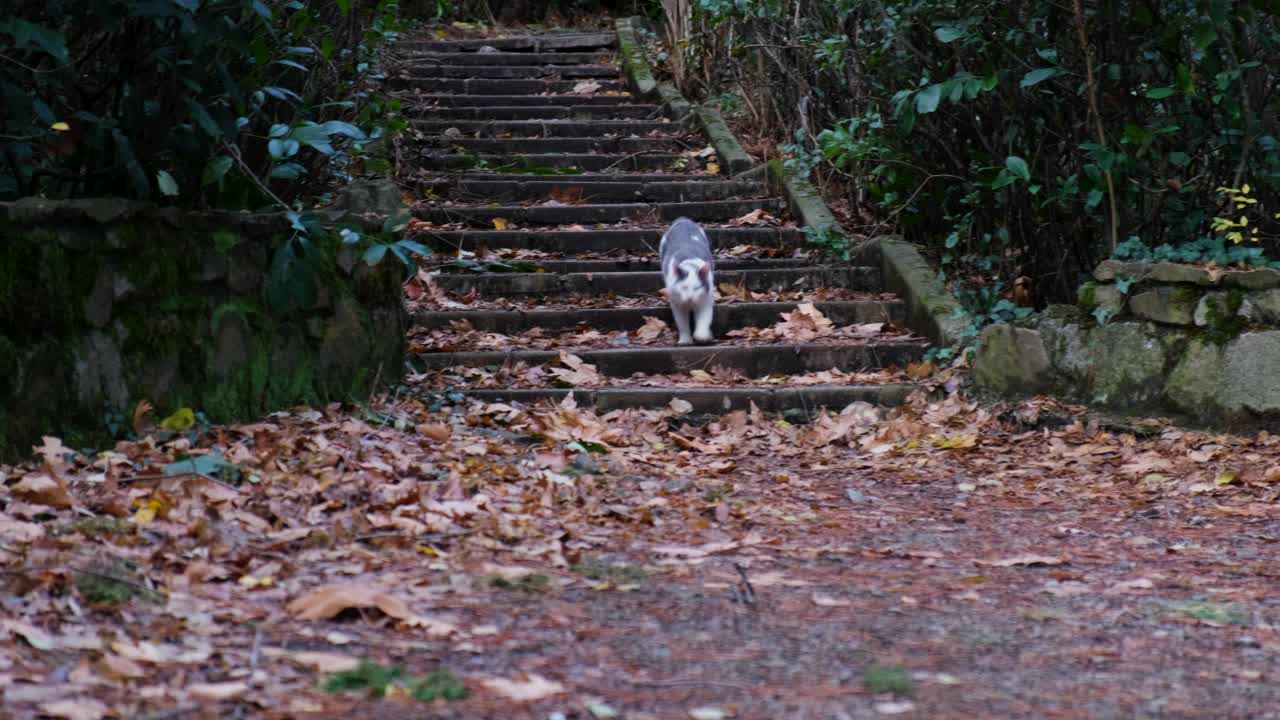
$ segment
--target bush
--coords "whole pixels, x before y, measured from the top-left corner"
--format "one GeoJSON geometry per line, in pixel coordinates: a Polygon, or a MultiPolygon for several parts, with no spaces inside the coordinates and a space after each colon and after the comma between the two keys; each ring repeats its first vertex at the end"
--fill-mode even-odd
{"type": "Polygon", "coordinates": [[[363,89],[373,70],[376,48],[397,34],[395,1],[340,0],[306,3],[295,0],[20,0],[10,16],[0,18],[0,128],[0,200],[35,195],[61,197],[125,195],[182,204],[240,208],[282,205],[342,174],[365,153],[365,144],[404,124],[394,116],[399,106],[363,89]]]}
{"type": "MultiPolygon", "coordinates": [[[[895,225],[911,240],[932,248],[949,271],[977,285],[1028,274],[1044,295],[1070,299],[1081,274],[1132,235],[1150,246],[1204,243],[1214,217],[1232,209],[1216,189],[1252,183],[1259,206],[1276,209],[1280,182],[1276,68],[1280,66],[1280,5],[1270,1],[1162,0],[1051,3],[995,0],[819,1],[729,0],[665,0],[672,46],[681,50],[673,65],[686,92],[708,98],[736,88],[751,122],[789,144],[790,165],[802,171],[811,165],[823,184],[838,180],[847,199],[878,221],[863,228],[869,235],[895,225]]],[[[1263,247],[1275,251],[1274,213],[1260,212],[1263,247]]]]}

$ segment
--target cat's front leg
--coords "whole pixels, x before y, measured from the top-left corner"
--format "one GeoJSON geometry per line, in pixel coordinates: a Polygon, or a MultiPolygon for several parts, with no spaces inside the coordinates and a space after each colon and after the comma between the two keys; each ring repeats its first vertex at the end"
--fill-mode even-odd
{"type": "Polygon", "coordinates": [[[678,335],[678,345],[690,345],[693,341],[690,332],[690,314],[688,309],[672,304],[671,308],[677,329],[678,335]]]}
{"type": "Polygon", "coordinates": [[[707,292],[694,308],[694,326],[693,339],[700,343],[711,343],[714,339],[711,330],[714,308],[714,300],[711,293],[707,292]]]}

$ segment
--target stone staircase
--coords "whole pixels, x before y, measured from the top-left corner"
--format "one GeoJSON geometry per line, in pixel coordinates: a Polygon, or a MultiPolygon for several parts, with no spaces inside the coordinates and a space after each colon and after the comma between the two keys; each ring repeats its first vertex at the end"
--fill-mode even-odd
{"type": "Polygon", "coordinates": [[[417,168],[413,237],[436,250],[431,272],[410,283],[412,381],[433,391],[457,390],[492,400],[519,401],[573,397],[600,410],[664,406],[678,398],[699,414],[757,406],[763,410],[809,412],[821,406],[839,409],[856,400],[897,405],[913,388],[902,368],[921,357],[926,342],[906,332],[904,303],[883,290],[880,268],[825,264],[807,250],[782,197],[771,193],[758,170],[726,178],[692,115],[632,97],[619,70],[614,33],[558,33],[505,39],[402,42],[398,48],[399,71],[391,81],[412,120],[417,168]],[[655,258],[659,239],[671,221],[682,215],[704,224],[717,255],[715,277],[720,293],[714,320],[715,345],[678,347],[655,258]],[[795,312],[805,302],[821,313],[795,312]],[[774,331],[787,312],[790,323],[774,331]]]}

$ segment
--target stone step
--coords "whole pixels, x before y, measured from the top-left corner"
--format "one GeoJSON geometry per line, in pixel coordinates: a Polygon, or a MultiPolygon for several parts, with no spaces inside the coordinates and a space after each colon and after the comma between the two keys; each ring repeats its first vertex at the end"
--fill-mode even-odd
{"type": "Polygon", "coordinates": [[[466,180],[455,182],[448,180],[433,180],[418,185],[419,196],[425,196],[428,192],[458,200],[472,198],[496,202],[507,202],[519,200],[542,200],[553,196],[563,200],[567,193],[590,202],[678,202],[731,199],[737,197],[759,196],[767,191],[761,182],[748,181],[700,182],[614,182],[574,181],[558,179],[525,180],[504,179],[490,180],[466,180]]]}
{"type": "MultiPolygon", "coordinates": [[[[651,256],[647,258],[609,259],[563,259],[525,260],[515,261],[538,266],[537,272],[556,274],[581,273],[659,272],[657,260],[651,256]]],[[[796,258],[718,258],[715,262],[715,271],[778,269],[812,267],[815,263],[813,259],[804,257],[796,258]]],[[[440,269],[446,273],[462,273],[476,275],[476,272],[461,266],[446,266],[440,269]]]]}
{"type": "MultiPolygon", "coordinates": [[[[600,331],[633,330],[642,326],[646,316],[656,317],[674,327],[670,308],[664,304],[646,307],[606,308],[585,308],[573,310],[537,310],[523,311],[487,310],[419,311],[412,317],[416,326],[425,329],[446,328],[453,321],[466,320],[478,331],[512,334],[534,327],[550,330],[562,330],[584,325],[600,331]]],[[[905,319],[905,304],[899,300],[861,300],[814,303],[818,310],[838,325],[884,322],[902,323],[905,319]]],[[[751,326],[768,327],[780,321],[780,314],[793,311],[799,304],[786,302],[744,303],[717,304],[713,318],[713,331],[718,337],[730,330],[751,326]]]]}
{"type": "MultiPolygon", "coordinates": [[[[393,50],[420,51],[443,53],[475,52],[486,46],[505,52],[523,52],[540,53],[550,51],[583,50],[593,50],[613,47],[616,42],[615,32],[601,33],[560,33],[507,38],[444,40],[400,40],[393,45],[393,50]]],[[[480,53],[481,58],[486,54],[480,53]]]]}
{"type": "Polygon", "coordinates": [[[417,64],[409,67],[408,72],[410,76],[415,78],[488,79],[590,79],[599,78],[615,80],[620,76],[617,66],[592,64],[574,65],[459,65],[417,64]]]}
{"type": "Polygon", "coordinates": [[[691,143],[682,142],[678,137],[636,137],[540,138],[452,138],[437,136],[425,140],[423,144],[439,148],[461,148],[472,153],[514,155],[543,154],[592,154],[677,153],[689,148],[691,143]]]}
{"type": "Polygon", "coordinates": [[[654,120],[665,116],[657,105],[640,104],[612,106],[579,105],[555,106],[491,106],[469,107],[426,107],[416,109],[416,115],[424,120],[472,120],[485,121],[554,119],[567,120],[589,120],[594,119],[617,120],[623,119],[654,120]]]}
{"type": "MultiPolygon", "coordinates": [[[[451,107],[554,107],[599,106],[613,107],[635,105],[636,99],[628,95],[468,95],[443,94],[422,94],[414,96],[406,109],[407,114],[430,109],[430,106],[451,107]]],[[[657,109],[658,105],[642,104],[642,106],[657,109]]]]}
{"type": "Polygon", "coordinates": [[[782,413],[801,410],[808,417],[823,408],[836,412],[855,402],[865,402],[884,407],[895,407],[903,404],[916,386],[903,383],[877,385],[822,385],[787,387],[679,387],[669,388],[649,387],[493,389],[464,390],[466,396],[488,402],[518,402],[527,404],[541,401],[562,402],[571,392],[578,407],[589,407],[600,413],[629,408],[658,409],[665,407],[678,398],[692,405],[691,415],[716,415],[738,410],[749,410],[753,403],[760,411],[782,413]]]}
{"type": "Polygon", "coordinates": [[[617,223],[637,216],[651,218],[653,222],[670,222],[682,216],[698,221],[723,221],[737,218],[759,209],[780,214],[785,208],[785,203],[777,198],[763,199],[731,200],[673,203],[639,203],[517,206],[417,206],[412,211],[417,219],[440,224],[463,222],[491,227],[494,219],[501,218],[513,223],[554,225],[563,224],[617,223]]]}
{"type": "MultiPolygon", "coordinates": [[[[926,342],[914,340],[891,340],[872,343],[686,346],[583,350],[573,353],[595,367],[598,373],[610,377],[626,377],[636,374],[666,374],[700,369],[706,371],[718,366],[739,371],[751,378],[777,374],[797,374],[835,369],[852,372],[906,365],[920,359],[926,346],[926,342]]],[[[516,362],[539,366],[559,357],[559,351],[527,350],[500,350],[427,353],[411,353],[406,361],[417,372],[461,366],[470,368],[497,367],[516,362]]]]}
{"type": "MultiPolygon", "coordinates": [[[[394,77],[390,79],[391,87],[417,90],[428,93],[451,93],[471,96],[488,95],[519,95],[566,94],[573,93],[582,80],[520,79],[496,79],[490,78],[460,79],[452,78],[394,77]]],[[[594,79],[600,92],[625,90],[625,86],[620,80],[594,79]]]]}
{"type": "MultiPolygon", "coordinates": [[[[478,247],[525,249],[553,252],[605,252],[617,250],[628,252],[656,252],[664,228],[647,229],[521,230],[495,231],[418,231],[413,238],[436,248],[455,248],[470,249],[478,247]]],[[[760,247],[794,246],[802,242],[802,233],[794,228],[754,227],[716,228],[705,228],[713,248],[723,249],[745,244],[760,247]]]]}
{"type": "MultiPolygon", "coordinates": [[[[550,273],[496,273],[442,274],[434,277],[436,284],[444,291],[462,295],[473,291],[482,296],[512,295],[621,294],[658,293],[663,282],[659,273],[655,272],[617,272],[556,274],[550,273]]],[[[824,287],[837,287],[860,291],[876,291],[881,287],[880,269],[869,267],[810,267],[799,268],[716,270],[715,283],[744,287],[754,292],[777,290],[799,291],[824,287]]]]}
{"type": "Polygon", "coordinates": [[[597,65],[610,64],[614,54],[607,52],[556,53],[514,52],[484,53],[466,52],[421,52],[404,56],[405,64],[411,67],[417,67],[426,65],[449,66],[508,66],[527,65],[540,66],[563,65],[597,65]]]}
{"type": "Polygon", "coordinates": [[[432,183],[442,180],[448,180],[454,182],[475,181],[510,180],[518,182],[541,181],[575,184],[582,183],[630,183],[635,184],[673,182],[689,183],[698,182],[725,183],[731,181],[723,175],[699,174],[689,174],[665,172],[637,173],[626,172],[558,173],[553,176],[537,177],[478,171],[476,172],[458,172],[443,173],[427,178],[423,182],[432,183]]]}
{"type": "Polygon", "coordinates": [[[439,135],[451,129],[456,130],[466,137],[494,137],[500,135],[509,135],[515,137],[546,137],[550,138],[602,136],[607,135],[625,136],[646,135],[654,132],[677,134],[689,132],[689,126],[684,122],[665,120],[596,120],[592,121],[544,119],[526,120],[418,120],[411,123],[412,127],[424,133],[439,135]]]}

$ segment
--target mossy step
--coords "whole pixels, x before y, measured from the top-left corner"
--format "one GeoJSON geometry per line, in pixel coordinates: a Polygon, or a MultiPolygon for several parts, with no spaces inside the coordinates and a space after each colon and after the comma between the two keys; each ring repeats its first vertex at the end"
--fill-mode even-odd
{"type": "Polygon", "coordinates": [[[575,181],[556,178],[541,180],[467,180],[455,182],[448,180],[436,180],[418,185],[418,196],[433,195],[461,200],[468,198],[500,202],[523,200],[544,200],[550,197],[576,197],[588,202],[679,202],[721,200],[762,195],[766,190],[762,183],[746,181],[730,182],[690,182],[677,180],[661,182],[615,182],[575,181]]]}
{"type": "MultiPolygon", "coordinates": [[[[392,88],[405,88],[432,93],[452,93],[471,96],[488,95],[509,95],[528,94],[533,95],[574,93],[582,80],[522,79],[500,79],[486,78],[464,79],[449,78],[393,77],[390,82],[392,88]]],[[[620,80],[602,79],[593,79],[598,91],[625,91],[625,86],[620,80]]]]}
{"type": "Polygon", "coordinates": [[[419,120],[412,123],[414,128],[424,133],[439,135],[452,130],[462,137],[494,137],[501,136],[558,138],[614,135],[619,136],[639,136],[653,133],[678,134],[690,131],[689,125],[683,122],[666,120],[596,120],[590,121],[546,119],[518,120],[419,120]]]}
{"type": "Polygon", "coordinates": [[[405,107],[407,115],[431,106],[452,107],[483,107],[490,106],[505,107],[528,106],[542,107],[587,106],[624,106],[640,104],[652,108],[658,108],[653,104],[646,104],[629,95],[528,95],[524,94],[502,95],[420,94],[406,100],[405,107]]]}
{"type": "Polygon", "coordinates": [[[411,68],[425,65],[466,66],[504,66],[527,65],[541,66],[564,65],[597,65],[610,63],[613,58],[612,52],[569,52],[565,53],[549,52],[542,53],[528,52],[509,52],[487,53],[463,52],[416,52],[400,56],[404,63],[411,68]]]}
{"type": "MultiPolygon", "coordinates": [[[[918,360],[923,355],[925,343],[912,340],[836,344],[791,344],[750,346],[723,344],[699,346],[643,347],[583,350],[574,353],[606,377],[628,377],[635,374],[664,374],[701,370],[708,371],[717,366],[741,372],[749,377],[796,374],[836,369],[846,372],[855,372],[903,366],[918,360]]],[[[419,371],[457,367],[481,368],[502,366],[520,362],[530,365],[541,365],[558,358],[560,350],[507,350],[428,353],[410,353],[407,359],[408,365],[419,371]]]]}
{"type": "Polygon", "coordinates": [[[530,206],[506,205],[482,206],[419,206],[414,208],[413,215],[418,219],[439,224],[461,222],[490,227],[496,218],[515,223],[552,225],[565,224],[614,223],[626,221],[636,216],[649,218],[657,222],[670,222],[682,216],[698,221],[726,221],[759,210],[780,214],[784,208],[781,202],[775,199],[749,199],[692,202],[591,204],[578,205],[530,206]]]}
{"type": "MultiPolygon", "coordinates": [[[[520,37],[447,40],[400,40],[392,46],[392,50],[421,51],[444,53],[476,53],[486,47],[507,52],[523,52],[540,53],[548,51],[592,50],[614,47],[616,43],[616,33],[575,33],[533,35],[520,37]]],[[[481,57],[487,53],[478,53],[481,57]]]]}
{"type": "Polygon", "coordinates": [[[583,388],[486,389],[465,391],[464,395],[488,402],[518,402],[527,404],[541,401],[562,402],[571,393],[578,407],[589,407],[600,413],[623,409],[656,409],[668,407],[675,398],[688,402],[694,415],[719,415],[727,412],[750,409],[753,404],[760,411],[782,413],[800,411],[809,416],[822,408],[837,412],[855,402],[865,402],[884,407],[895,407],[903,404],[917,386],[910,384],[895,383],[879,385],[805,386],[801,387],[688,387],[666,388],[639,387],[583,388]]]}
{"type": "Polygon", "coordinates": [[[491,79],[567,79],[571,78],[584,79],[600,78],[613,80],[619,77],[619,69],[613,65],[509,65],[453,65],[419,64],[408,67],[409,76],[414,78],[491,79]]]}
{"type": "MultiPolygon", "coordinates": [[[[615,250],[626,252],[656,252],[665,227],[646,229],[520,230],[494,231],[461,230],[457,231],[419,231],[414,238],[438,249],[469,249],[479,247],[526,249],[554,252],[601,252],[615,250]]],[[[745,244],[760,247],[794,246],[801,242],[803,235],[794,228],[756,227],[736,227],[724,228],[711,227],[705,228],[713,248],[723,249],[745,244]]]]}
{"type": "MultiPolygon", "coordinates": [[[[435,276],[435,282],[443,290],[461,295],[474,291],[482,296],[589,294],[632,294],[655,293],[663,286],[659,272],[609,272],[557,274],[549,273],[500,273],[446,274],[435,276]]],[[[716,270],[715,283],[744,287],[752,292],[809,290],[826,287],[834,287],[860,291],[872,291],[880,289],[880,273],[876,267],[801,267],[800,268],[716,270]]]]}
{"type": "MultiPolygon", "coordinates": [[[[420,311],[414,315],[413,322],[420,329],[448,328],[450,323],[464,320],[480,331],[512,334],[535,327],[551,330],[571,329],[583,325],[600,331],[633,330],[643,326],[645,317],[656,317],[674,327],[670,309],[666,304],[645,307],[605,308],[585,308],[567,311],[559,310],[532,310],[528,311],[482,310],[420,311]]],[[[905,316],[904,304],[897,300],[857,300],[814,303],[816,308],[836,325],[845,325],[879,322],[901,322],[905,316]]],[[[794,311],[799,304],[784,302],[732,303],[718,305],[713,316],[713,331],[718,337],[730,330],[751,326],[768,327],[779,321],[781,314],[794,311]]]]}
{"type": "Polygon", "coordinates": [[[437,136],[425,139],[426,146],[436,148],[461,149],[469,152],[483,154],[549,154],[553,153],[572,154],[615,153],[627,154],[644,153],[678,153],[689,148],[693,144],[676,137],[596,137],[574,138],[452,138],[437,136]]]}
{"type": "MultiPolygon", "coordinates": [[[[529,263],[537,266],[538,272],[556,274],[581,273],[654,272],[659,272],[658,262],[652,257],[617,260],[603,259],[569,259],[527,260],[519,262],[529,263]]],[[[799,268],[814,266],[814,260],[810,258],[747,258],[718,258],[715,263],[715,272],[727,271],[799,268]]],[[[452,269],[447,266],[444,269],[447,274],[458,274],[475,275],[476,272],[460,267],[452,269]]]]}
{"type": "Polygon", "coordinates": [[[514,105],[510,106],[438,107],[418,108],[409,112],[427,120],[476,120],[483,121],[553,119],[578,120],[601,119],[609,120],[632,119],[653,120],[664,116],[660,106],[644,104],[632,104],[611,106],[599,105],[569,105],[555,106],[549,104],[545,106],[514,105]]]}

